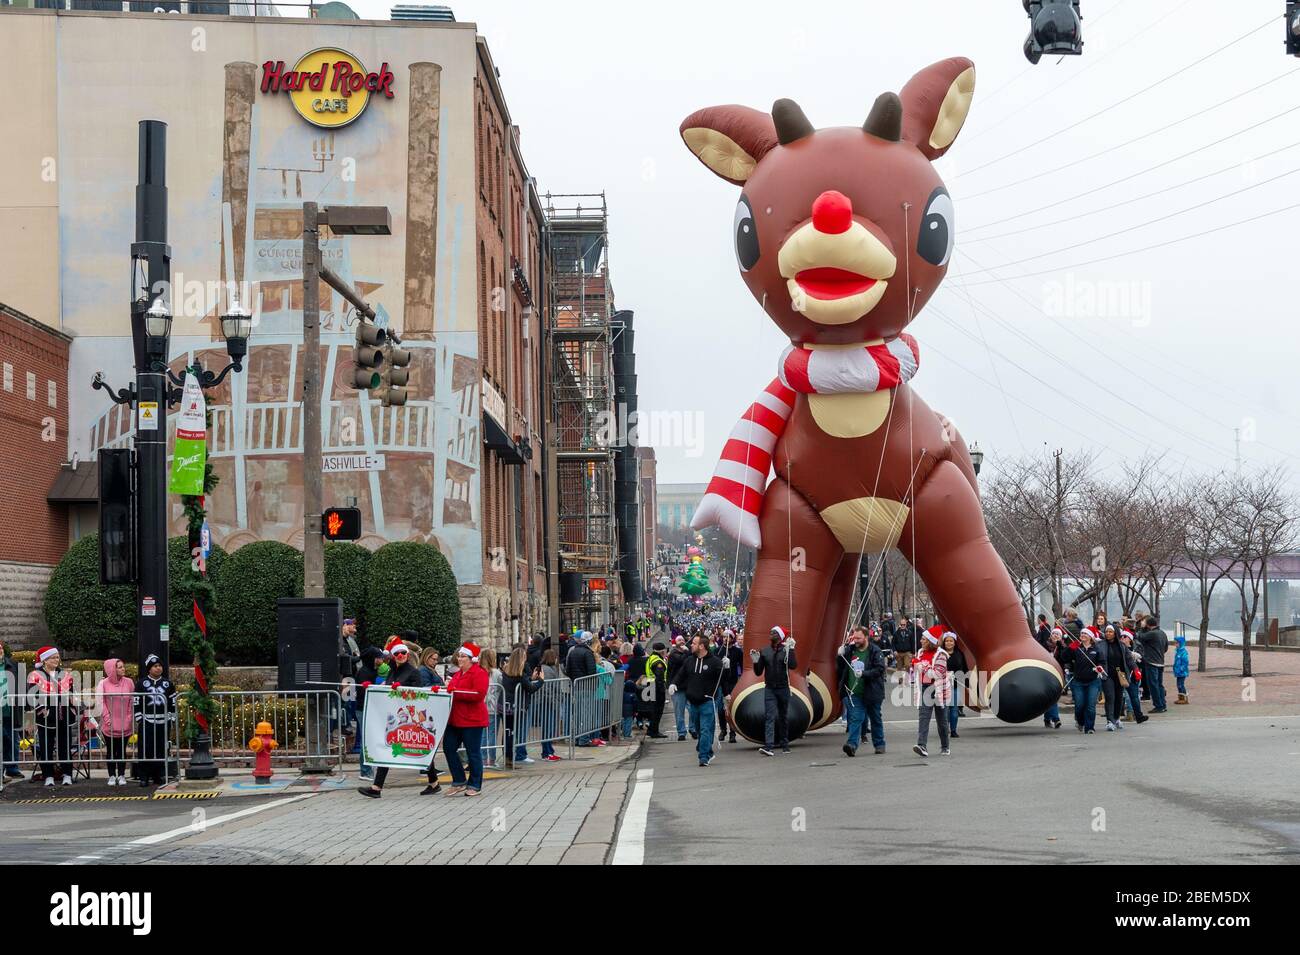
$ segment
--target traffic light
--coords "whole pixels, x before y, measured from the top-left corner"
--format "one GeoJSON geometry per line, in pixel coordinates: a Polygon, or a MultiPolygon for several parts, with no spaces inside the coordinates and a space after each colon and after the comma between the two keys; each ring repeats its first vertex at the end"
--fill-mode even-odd
{"type": "Polygon", "coordinates": [[[354,371],[353,386],[359,390],[374,390],[380,386],[382,379],[378,370],[384,360],[383,346],[387,338],[386,330],[363,319],[358,322],[353,353],[354,371]]]}
{"type": "Polygon", "coordinates": [[[361,537],[361,518],[360,509],[353,507],[334,508],[327,508],[322,514],[322,535],[326,541],[355,541],[361,537]]]}
{"type": "Polygon", "coordinates": [[[1300,3],[1295,0],[1288,0],[1286,7],[1285,23],[1286,27],[1286,50],[1289,55],[1300,56],[1300,3]]]}
{"type": "Polygon", "coordinates": [[[100,582],[104,584],[137,583],[136,546],[136,504],[133,477],[133,451],[129,449],[102,449],[98,453],[99,509],[100,582]]]}
{"type": "Polygon", "coordinates": [[[388,346],[385,351],[387,362],[383,375],[384,389],[379,393],[382,406],[403,406],[407,399],[407,385],[409,378],[410,351],[399,347],[401,343],[400,337],[390,333],[388,346]]]}
{"type": "Polygon", "coordinates": [[[1083,44],[1080,5],[1080,0],[1023,0],[1023,6],[1031,22],[1031,31],[1023,46],[1026,57],[1032,64],[1037,64],[1043,55],[1081,55],[1083,44]]]}

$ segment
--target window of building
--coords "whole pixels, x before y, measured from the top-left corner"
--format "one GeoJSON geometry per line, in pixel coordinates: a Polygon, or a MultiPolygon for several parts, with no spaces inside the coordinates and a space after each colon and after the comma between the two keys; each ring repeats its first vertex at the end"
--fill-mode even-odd
{"type": "Polygon", "coordinates": [[[27,398],[32,401],[36,400],[36,376],[34,372],[27,372],[27,398]]]}
{"type": "Polygon", "coordinates": [[[516,554],[522,557],[526,555],[524,532],[524,500],[523,467],[516,467],[510,469],[515,473],[512,482],[514,497],[514,513],[516,532],[516,554]]]}
{"type": "Polygon", "coordinates": [[[47,402],[49,407],[53,408],[57,408],[57,387],[56,382],[52,380],[47,380],[47,402]]]}
{"type": "Polygon", "coordinates": [[[6,362],[3,366],[3,387],[6,392],[13,392],[13,366],[6,362]]]}

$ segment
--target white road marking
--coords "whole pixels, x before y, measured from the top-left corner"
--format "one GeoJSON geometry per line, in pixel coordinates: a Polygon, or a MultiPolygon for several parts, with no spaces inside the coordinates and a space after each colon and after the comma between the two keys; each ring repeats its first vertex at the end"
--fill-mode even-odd
{"type": "Polygon", "coordinates": [[[637,781],[623,820],[612,861],[613,865],[642,865],[644,861],[644,843],[651,796],[653,789],[653,769],[639,769],[637,773],[637,781]]]}
{"type": "Polygon", "coordinates": [[[283,806],[305,799],[311,798],[318,793],[306,793],[252,807],[222,816],[206,820],[202,827],[197,829],[192,825],[187,825],[158,834],[142,837],[125,844],[129,846],[145,846],[158,844],[179,836],[200,833],[220,824],[249,816],[259,812],[283,806]]]}

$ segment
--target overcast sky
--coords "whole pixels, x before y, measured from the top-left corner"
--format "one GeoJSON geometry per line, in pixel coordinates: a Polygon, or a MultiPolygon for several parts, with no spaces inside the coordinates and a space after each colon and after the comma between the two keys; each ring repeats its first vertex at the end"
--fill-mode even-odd
{"type": "MultiPolygon", "coordinates": [[[[1295,209],[1231,228],[1223,226],[1300,203],[1300,61],[1284,55],[1281,0],[1083,0],[1086,52],[1029,66],[1021,51],[1028,25],[1020,0],[734,3],[452,0],[457,19],[476,22],[492,51],[529,168],[543,192],[605,191],[610,209],[611,272],[619,306],[634,309],[641,409],[697,416],[703,431],[656,442],[660,482],[706,481],[731,424],[774,374],[783,339],[752,299],[737,272],[730,234],[738,189],[713,176],[688,153],[677,132],[681,120],[699,106],[736,102],[767,109],[778,96],[795,98],[816,126],[860,125],[873,99],[933,61],[960,54],[975,61],[978,79],[971,116],[941,167],[956,206],[956,251],[944,285],[910,326],[923,356],[913,387],[987,453],[986,461],[1057,447],[1088,450],[1108,470],[1149,450],[1165,455],[1170,471],[1232,468],[1236,427],[1246,465],[1285,462],[1300,475],[1296,277],[1300,274],[1295,209]],[[1092,190],[1089,195],[1036,212],[1039,207],[1092,190]]],[[[361,16],[385,19],[390,4],[355,0],[361,16]]]]}

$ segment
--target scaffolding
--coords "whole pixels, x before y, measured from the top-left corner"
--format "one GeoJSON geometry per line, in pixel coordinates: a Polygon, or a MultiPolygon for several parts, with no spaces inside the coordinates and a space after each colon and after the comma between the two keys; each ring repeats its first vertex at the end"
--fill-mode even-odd
{"type": "Polygon", "coordinates": [[[614,298],[608,275],[607,211],[604,194],[546,194],[544,198],[550,245],[549,333],[551,344],[552,438],[556,459],[557,535],[561,581],[560,618],[565,633],[576,626],[590,629],[611,621],[610,609],[618,601],[618,545],[615,520],[614,430],[617,426],[613,382],[614,298]]]}

